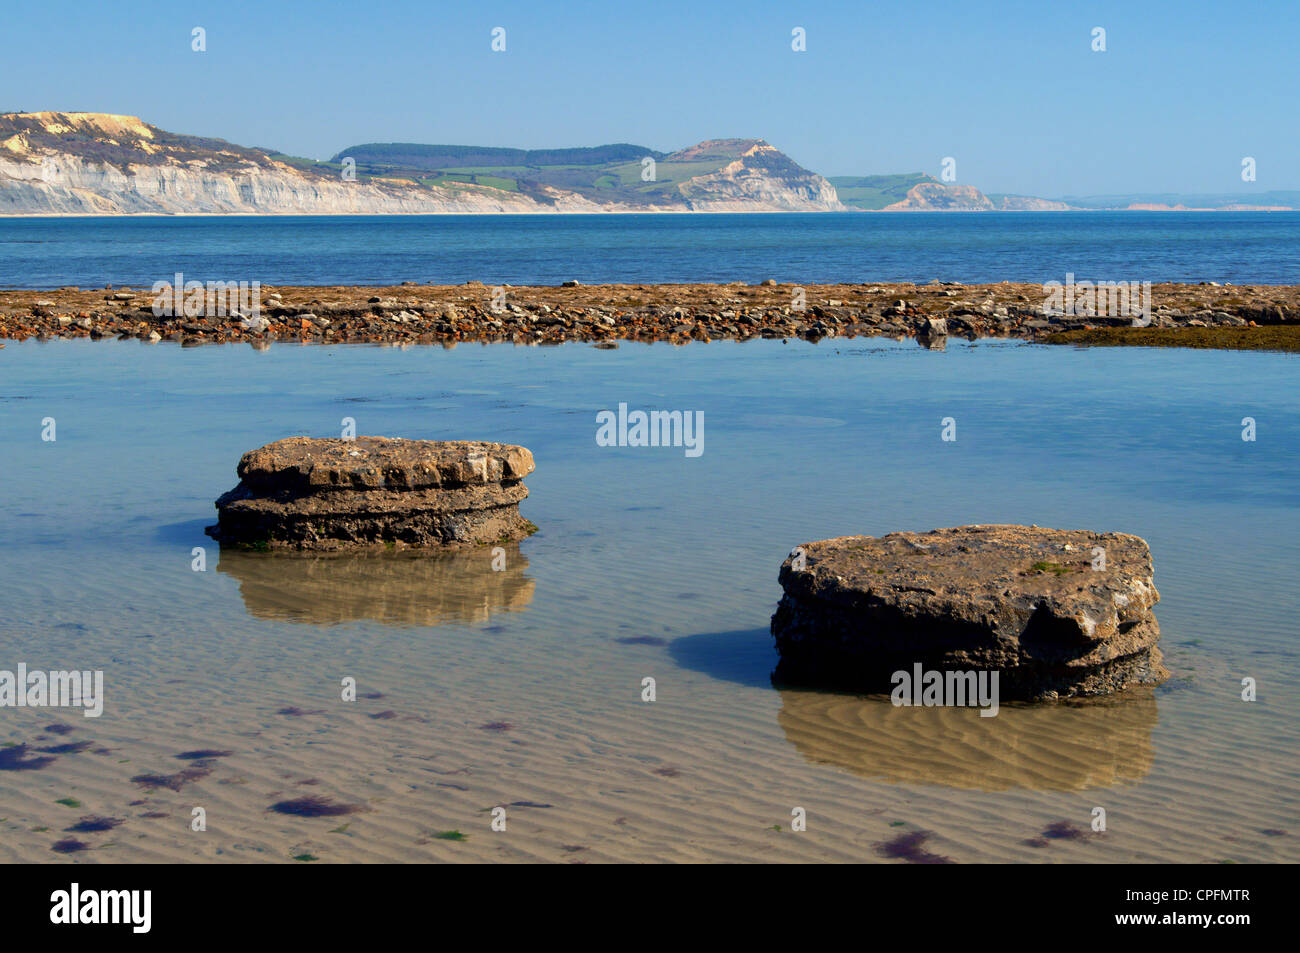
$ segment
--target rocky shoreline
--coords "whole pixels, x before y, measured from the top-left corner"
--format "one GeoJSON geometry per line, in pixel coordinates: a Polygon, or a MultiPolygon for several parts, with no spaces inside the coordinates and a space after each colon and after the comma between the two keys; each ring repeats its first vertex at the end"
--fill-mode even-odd
{"type": "MultiPolygon", "coordinates": [[[[146,288],[0,290],[0,339],[132,339],[188,345],[247,342],[259,347],[275,342],[429,344],[509,342],[524,345],[546,345],[574,341],[615,348],[620,341],[685,343],[695,341],[799,338],[809,340],[879,336],[914,339],[938,347],[950,336],[972,339],[992,337],[1044,342],[1065,331],[1131,327],[1132,317],[1051,313],[1040,284],[878,283],[795,286],[770,280],[757,284],[637,284],[494,287],[475,282],[450,287],[409,283],[393,286],[261,286],[259,311],[230,314],[224,307],[189,316],[155,316],[153,291],[146,288]]],[[[1238,286],[1205,283],[1151,285],[1151,328],[1168,330],[1300,326],[1300,286],[1238,286]]]]}

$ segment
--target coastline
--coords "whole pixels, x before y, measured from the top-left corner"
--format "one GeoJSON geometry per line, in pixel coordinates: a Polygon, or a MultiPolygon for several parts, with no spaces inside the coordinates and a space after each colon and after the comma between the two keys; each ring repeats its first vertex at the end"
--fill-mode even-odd
{"type": "Polygon", "coordinates": [[[1123,212],[1144,213],[1201,213],[1205,212],[1263,214],[1296,212],[1300,209],[1279,206],[1240,208],[1130,208],[1002,209],[947,208],[869,209],[850,207],[839,209],[780,209],[776,208],[692,209],[653,207],[638,209],[618,208],[602,209],[541,209],[530,211],[489,212],[443,211],[384,212],[368,211],[301,211],[127,212],[0,212],[0,219],[151,218],[189,218],[336,217],[359,216],[375,217],[466,216],[560,216],[669,215],[802,214],[1012,214],[1123,212]]]}
{"type": "Polygon", "coordinates": [[[214,343],[406,343],[451,346],[458,343],[558,344],[569,340],[616,348],[621,341],[682,343],[765,338],[817,340],[879,336],[918,338],[933,347],[948,338],[1005,338],[1056,343],[1149,343],[1158,330],[1162,343],[1178,345],[1185,330],[1188,345],[1275,349],[1264,341],[1295,342],[1289,332],[1300,325],[1300,285],[1152,284],[1150,327],[1135,327],[1131,311],[1116,314],[1056,314],[1046,309],[1043,285],[1034,283],[962,284],[957,283],[763,284],[622,284],[551,286],[428,285],[406,282],[382,286],[259,286],[260,307],[241,306],[232,287],[229,298],[195,301],[190,314],[154,314],[155,293],[145,288],[23,290],[0,289],[0,339],[107,338],[171,341],[187,345],[214,343]],[[1085,335],[1104,330],[1106,342],[1085,335]],[[1215,335],[1229,344],[1206,344],[1215,335]]]}

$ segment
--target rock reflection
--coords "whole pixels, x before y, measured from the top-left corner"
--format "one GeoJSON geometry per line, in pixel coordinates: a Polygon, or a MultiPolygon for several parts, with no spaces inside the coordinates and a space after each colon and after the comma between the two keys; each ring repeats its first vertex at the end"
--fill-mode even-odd
{"type": "Polygon", "coordinates": [[[221,551],[218,571],[237,579],[247,611],[254,617],[324,625],[369,620],[395,626],[430,626],[455,623],[482,623],[502,612],[523,610],[532,602],[535,582],[525,574],[528,563],[516,543],[499,547],[505,551],[504,568],[493,570],[493,548],[483,547],[432,554],[381,554],[310,556],[221,551]]]}
{"type": "Polygon", "coordinates": [[[783,706],[778,718],[787,738],[807,760],[833,765],[866,777],[899,784],[929,784],[969,790],[1000,791],[1015,789],[1067,791],[1107,787],[1140,779],[1150,771],[1153,760],[1152,732],[1157,722],[1157,705],[1152,687],[1141,687],[1105,699],[1025,705],[1004,703],[995,717],[981,718],[976,708],[896,707],[884,696],[865,697],[789,689],[781,691],[783,706]]]}

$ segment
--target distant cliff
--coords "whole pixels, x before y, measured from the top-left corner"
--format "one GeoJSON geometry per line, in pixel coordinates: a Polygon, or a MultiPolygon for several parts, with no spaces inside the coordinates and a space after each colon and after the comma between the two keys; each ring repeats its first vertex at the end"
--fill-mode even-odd
{"type": "Polygon", "coordinates": [[[1066,210],[1072,207],[1063,202],[1015,195],[986,195],[972,186],[944,183],[924,173],[851,177],[834,177],[829,180],[845,204],[856,209],[879,211],[917,211],[1066,210]]]}
{"type": "Polygon", "coordinates": [[[408,182],[375,179],[347,182],[336,172],[315,168],[313,163],[293,164],[266,151],[241,147],[217,140],[168,133],[134,117],[91,113],[33,113],[0,115],[0,212],[12,214],[52,213],[83,214],[180,213],[349,213],[524,212],[536,210],[536,203],[520,195],[470,185],[453,188],[420,188],[408,182]]]}
{"type": "MultiPolygon", "coordinates": [[[[813,211],[842,209],[830,184],[761,140],[716,140],[668,155],[626,146],[614,154],[591,150],[558,150],[540,155],[551,163],[508,178],[493,168],[452,173],[410,167],[412,156],[401,152],[389,163],[370,153],[348,163],[346,150],[330,163],[320,163],[216,140],[170,133],[130,116],[90,113],[46,113],[0,114],[0,214],[154,214],[506,213],[633,211],[813,211]],[[596,154],[589,169],[562,162],[584,152],[596,154]]],[[[481,148],[474,161],[496,161],[481,148]]]]}
{"type": "Polygon", "coordinates": [[[904,199],[885,207],[886,211],[936,210],[953,211],[982,211],[995,209],[994,203],[973,186],[949,184],[938,182],[924,182],[911,187],[904,199]]]}

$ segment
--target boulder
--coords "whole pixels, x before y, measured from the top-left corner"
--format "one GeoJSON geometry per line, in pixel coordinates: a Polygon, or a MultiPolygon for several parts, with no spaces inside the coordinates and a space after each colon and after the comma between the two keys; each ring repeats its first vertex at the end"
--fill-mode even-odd
{"type": "Polygon", "coordinates": [[[281,440],[245,454],[238,465],[239,484],[216,501],[219,522],[206,531],[223,544],[253,549],[331,551],[376,547],[417,549],[516,541],[530,535],[536,528],[519,514],[518,505],[528,494],[521,480],[535,468],[529,450],[506,444],[465,441],[429,441],[363,436],[352,440],[297,437],[281,440]]]}
{"type": "Polygon", "coordinates": [[[927,317],[923,322],[920,329],[920,333],[924,336],[929,337],[943,337],[948,334],[947,323],[946,319],[927,317]]]}
{"type": "Polygon", "coordinates": [[[797,546],[779,572],[784,595],[770,624],[780,659],[774,678],[779,682],[870,692],[890,692],[893,673],[920,665],[927,671],[998,671],[1002,699],[1031,699],[1106,694],[1133,684],[1158,682],[1167,677],[1158,646],[1159,628],[1151,609],[1158,600],[1147,543],[1136,536],[1008,525],[984,525],[875,536],[846,536],[797,546]]]}

